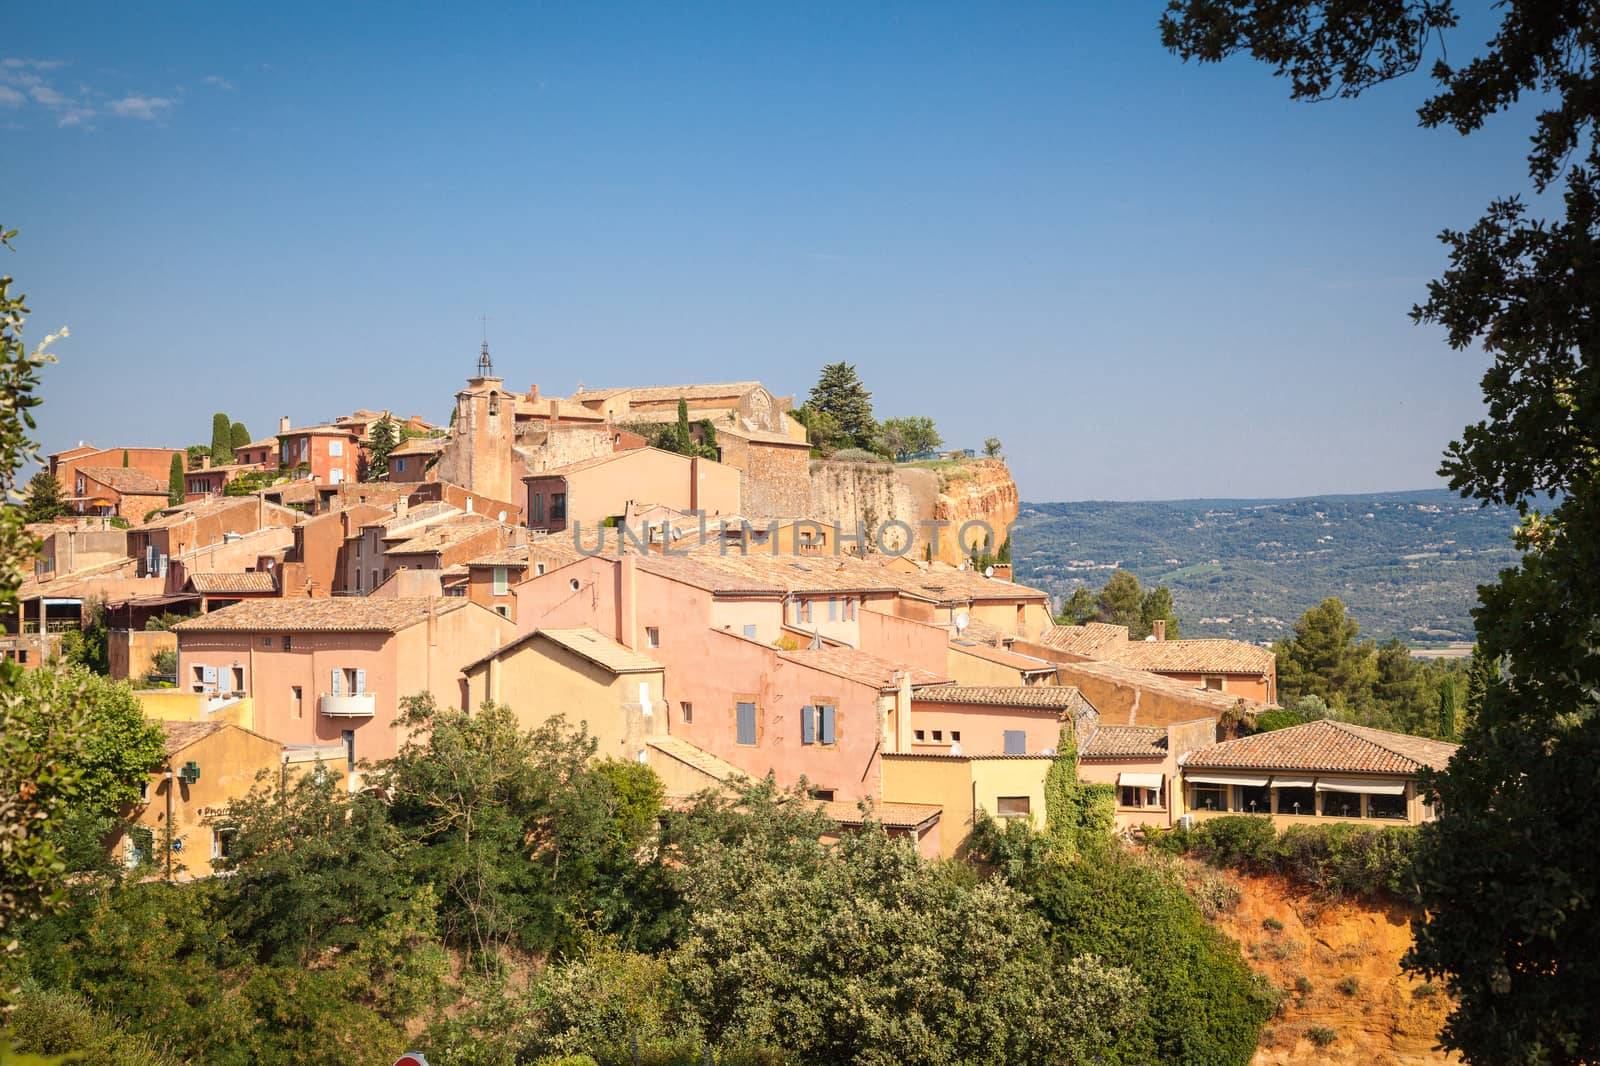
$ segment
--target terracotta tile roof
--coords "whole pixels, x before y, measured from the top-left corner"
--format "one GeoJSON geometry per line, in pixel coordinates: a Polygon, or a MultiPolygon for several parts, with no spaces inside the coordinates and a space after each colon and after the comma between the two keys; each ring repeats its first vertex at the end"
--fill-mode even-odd
{"type": "Polygon", "coordinates": [[[386,548],[386,555],[437,553],[494,528],[505,528],[491,518],[472,515],[466,515],[430,527],[415,536],[386,548]]]}
{"type": "Polygon", "coordinates": [[[1173,672],[1263,674],[1272,672],[1276,657],[1271,650],[1241,641],[1222,639],[1193,639],[1189,640],[1148,641],[1133,642],[1115,651],[1114,656],[1117,661],[1136,668],[1157,672],[1173,672]]]}
{"type": "Polygon", "coordinates": [[[447,438],[421,437],[413,437],[404,441],[391,450],[390,456],[418,454],[429,454],[443,450],[448,442],[447,438]]]}
{"type": "Polygon", "coordinates": [[[197,593],[209,594],[228,593],[271,593],[277,591],[274,576],[270,571],[236,572],[197,572],[188,575],[185,587],[197,593]]]}
{"type": "Polygon", "coordinates": [[[201,739],[222,730],[226,723],[218,721],[160,721],[159,724],[165,733],[165,751],[168,756],[172,756],[201,739]]]}
{"type": "Polygon", "coordinates": [[[971,655],[989,662],[1026,673],[1057,672],[1057,664],[1050,661],[984,644],[959,638],[952,638],[949,643],[950,649],[964,654],[971,655]]]}
{"type": "Polygon", "coordinates": [[[278,439],[301,435],[312,435],[325,436],[338,435],[347,436],[354,439],[359,436],[350,426],[326,424],[312,426],[292,428],[276,435],[278,439]]]}
{"type": "Polygon", "coordinates": [[[637,566],[640,571],[677,581],[691,586],[722,595],[751,595],[779,597],[787,590],[781,585],[742,573],[710,565],[700,557],[689,558],[655,554],[637,555],[637,566]]]}
{"type": "Polygon", "coordinates": [[[1442,768],[1457,749],[1458,745],[1334,721],[1322,720],[1227,741],[1192,751],[1183,759],[1186,769],[1249,769],[1412,774],[1425,767],[1442,768]]]}
{"type": "Polygon", "coordinates": [[[1156,758],[1165,757],[1168,751],[1168,731],[1166,727],[1129,726],[1124,725],[1103,725],[1094,731],[1080,753],[1081,757],[1088,758],[1133,757],[1156,758]]]}
{"type": "Polygon", "coordinates": [[[981,572],[940,564],[922,565],[914,572],[904,572],[887,565],[888,560],[880,556],[860,561],[860,565],[875,567],[883,573],[886,579],[902,591],[931,599],[940,604],[962,603],[972,601],[1049,600],[1045,592],[1007,581],[986,577],[981,572]]]}
{"type": "Polygon", "coordinates": [[[740,420],[732,423],[716,422],[713,426],[719,435],[725,435],[748,440],[754,443],[810,449],[808,440],[794,438],[783,433],[759,429],[749,424],[747,420],[740,420]]]}
{"type": "Polygon", "coordinates": [[[1015,754],[953,754],[948,751],[923,751],[897,752],[883,751],[880,757],[887,759],[945,759],[971,762],[995,760],[1052,760],[1057,757],[1052,754],[1037,753],[1015,754]]]}
{"type": "Polygon", "coordinates": [[[1236,694],[1203,688],[1192,682],[1178,680],[1165,675],[1137,669],[1118,662],[1106,660],[1086,660],[1077,662],[1057,663],[1063,682],[1071,682],[1074,676],[1084,676],[1125,686],[1132,686],[1166,694],[1196,706],[1211,709],[1219,715],[1241,706],[1248,711],[1268,710],[1272,705],[1242,697],[1236,694]]]}
{"type": "Polygon", "coordinates": [[[469,560],[464,564],[470,568],[488,568],[493,567],[526,568],[530,565],[528,549],[526,545],[510,547],[469,560]]]}
{"type": "Polygon", "coordinates": [[[885,578],[885,572],[879,567],[867,567],[851,557],[826,555],[796,556],[785,553],[774,555],[769,547],[754,547],[746,554],[732,547],[724,554],[716,538],[710,538],[707,544],[696,548],[689,556],[700,564],[744,579],[753,586],[775,588],[794,593],[858,593],[895,591],[896,586],[885,578]]]}
{"type": "Polygon", "coordinates": [[[413,597],[391,598],[367,597],[334,597],[310,599],[266,599],[243,602],[177,624],[172,628],[180,633],[240,632],[397,632],[425,621],[430,609],[438,616],[468,607],[471,602],[461,597],[413,597]]]}
{"type": "Polygon", "coordinates": [[[1064,625],[1054,625],[1040,637],[1038,643],[1071,653],[1091,657],[1098,657],[1097,653],[1110,646],[1128,641],[1127,627],[1094,622],[1089,622],[1082,626],[1064,625]]]}
{"type": "Polygon", "coordinates": [[[280,443],[277,436],[274,436],[253,441],[234,449],[236,453],[241,450],[268,449],[278,448],[280,443]]]}
{"type": "MultiPolygon", "coordinates": [[[[172,527],[200,518],[223,513],[238,508],[255,509],[261,502],[253,496],[209,498],[164,509],[163,513],[149,522],[134,528],[138,532],[172,527]]],[[[297,522],[303,519],[302,515],[271,503],[264,505],[272,512],[281,512],[281,517],[287,517],[297,522]]]]}
{"type": "Polygon", "coordinates": [[[1011,636],[994,624],[977,618],[969,618],[965,628],[958,630],[952,621],[941,625],[952,637],[959,636],[971,642],[1001,647],[1010,641],[1011,636]]]}
{"type": "Polygon", "coordinates": [[[589,627],[540,629],[535,632],[566,649],[591,661],[615,674],[650,672],[658,672],[664,669],[661,663],[629,648],[589,627]]]}
{"type": "Polygon", "coordinates": [[[937,685],[949,682],[951,678],[919,668],[890,661],[848,647],[826,647],[818,649],[806,649],[778,652],[780,658],[873,687],[882,692],[895,688],[894,675],[899,672],[910,673],[912,686],[937,685]]]}
{"type": "Polygon", "coordinates": [[[1075,710],[1088,703],[1077,688],[1069,686],[979,686],[945,685],[918,689],[913,695],[913,703],[952,703],[1004,707],[1053,709],[1060,711],[1075,710]]]}
{"type": "Polygon", "coordinates": [[[751,776],[733,764],[678,737],[658,736],[645,739],[646,745],[718,781],[739,780],[751,776]]]}
{"type": "MultiPolygon", "coordinates": [[[[939,819],[942,813],[942,806],[934,804],[888,802],[875,802],[867,805],[872,820],[887,828],[902,829],[917,829],[939,819]]],[[[865,824],[870,815],[863,813],[860,803],[841,801],[822,801],[820,805],[822,813],[839,825],[854,826],[865,824]]]]}
{"type": "Polygon", "coordinates": [[[77,468],[79,473],[122,494],[135,495],[166,495],[168,490],[167,483],[134,468],[93,466],[77,468]]]}

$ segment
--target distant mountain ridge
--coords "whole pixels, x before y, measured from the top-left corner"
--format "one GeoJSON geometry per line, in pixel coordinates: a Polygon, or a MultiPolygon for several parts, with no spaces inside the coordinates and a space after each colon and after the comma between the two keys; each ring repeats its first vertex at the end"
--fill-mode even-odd
{"type": "Polygon", "coordinates": [[[1135,502],[1022,503],[1011,537],[1017,580],[1063,598],[1079,587],[1099,588],[1117,566],[1133,572],[1144,585],[1168,584],[1186,636],[1223,636],[1259,642],[1283,637],[1304,611],[1330,595],[1342,598],[1366,634],[1381,639],[1394,635],[1414,644],[1472,640],[1476,589],[1519,559],[1509,537],[1518,517],[1512,507],[1482,507],[1443,488],[1400,492],[1314,496],[1291,499],[1207,499],[1135,502]]]}

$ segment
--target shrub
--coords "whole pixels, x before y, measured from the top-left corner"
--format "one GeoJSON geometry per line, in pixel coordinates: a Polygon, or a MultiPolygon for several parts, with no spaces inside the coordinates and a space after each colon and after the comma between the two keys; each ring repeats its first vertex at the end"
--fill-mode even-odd
{"type": "Polygon", "coordinates": [[[1352,974],[1343,977],[1337,982],[1336,987],[1339,991],[1348,996],[1353,996],[1359,992],[1361,985],[1360,979],[1356,975],[1352,974]]]}
{"type": "Polygon", "coordinates": [[[1247,870],[1262,871],[1271,868],[1276,840],[1276,832],[1270,819],[1256,816],[1239,815],[1208,819],[1194,830],[1194,849],[1203,859],[1216,865],[1236,867],[1247,870]]]}
{"type": "MultiPolygon", "coordinates": [[[[41,1053],[45,1055],[72,1053],[70,1061],[90,1066],[175,1066],[178,1060],[162,1052],[155,1041],[141,1035],[130,1035],[118,1024],[94,1008],[82,997],[70,992],[43,989],[33,983],[24,983],[8,1020],[18,1041],[13,1050],[20,1053],[41,1053]]],[[[17,1061],[35,1061],[25,1055],[17,1061]]]]}
{"type": "Polygon", "coordinates": [[[1201,911],[1208,920],[1215,920],[1221,915],[1232,911],[1241,900],[1241,891],[1238,885],[1220,873],[1212,870],[1203,870],[1198,878],[1189,888],[1201,911]]]}
{"type": "Polygon", "coordinates": [[[859,448],[850,447],[836,450],[832,453],[831,458],[841,460],[881,463],[887,463],[891,461],[877,453],[859,448]]]}
{"type": "Polygon", "coordinates": [[[1296,992],[1302,995],[1306,995],[1313,991],[1313,985],[1309,978],[1302,974],[1295,977],[1294,986],[1296,992]]]}
{"type": "Polygon", "coordinates": [[[1282,710],[1264,712],[1254,717],[1253,722],[1256,732],[1267,732],[1302,724],[1308,720],[1302,716],[1292,711],[1282,710]]]}
{"type": "Polygon", "coordinates": [[[1337,1036],[1336,1031],[1330,1027],[1324,1026],[1313,1026],[1306,1031],[1307,1038],[1318,1047],[1326,1047],[1334,1042],[1337,1036]]]}
{"type": "Polygon", "coordinates": [[[1416,831],[1409,827],[1390,827],[1376,830],[1353,825],[1295,825],[1286,830],[1276,845],[1278,871],[1288,878],[1334,896],[1392,896],[1405,899],[1410,895],[1411,861],[1415,847],[1416,831]]]}
{"type": "Polygon", "coordinates": [[[1424,982],[1413,989],[1412,994],[1413,998],[1418,999],[1430,998],[1438,994],[1438,988],[1430,982],[1424,982]]]}
{"type": "Polygon", "coordinates": [[[1177,827],[1170,830],[1163,830],[1155,827],[1141,826],[1136,831],[1142,843],[1151,851],[1175,856],[1187,853],[1193,847],[1193,831],[1182,827],[1177,827]]]}
{"type": "Polygon", "coordinates": [[[1262,928],[1269,931],[1277,932],[1282,931],[1285,927],[1283,922],[1275,917],[1270,916],[1262,920],[1262,928]]]}

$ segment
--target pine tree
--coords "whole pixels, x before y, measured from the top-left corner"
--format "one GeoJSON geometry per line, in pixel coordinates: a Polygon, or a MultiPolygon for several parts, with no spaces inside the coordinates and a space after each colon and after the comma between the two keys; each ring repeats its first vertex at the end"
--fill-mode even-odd
{"type": "Polygon", "coordinates": [[[1377,677],[1377,649],[1374,641],[1359,641],[1359,623],[1347,617],[1345,605],[1337,597],[1330,597],[1318,606],[1307,611],[1294,626],[1295,636],[1275,645],[1281,700],[1291,701],[1305,694],[1319,695],[1334,709],[1344,711],[1368,703],[1377,677]]]}
{"type": "Polygon", "coordinates": [[[30,479],[23,507],[24,522],[47,522],[67,513],[59,482],[48,470],[41,470],[30,479]]]}
{"type": "Polygon", "coordinates": [[[251,436],[245,425],[241,422],[233,422],[230,428],[230,440],[231,448],[235,451],[251,443],[251,436]]]}
{"type": "Polygon", "coordinates": [[[1095,618],[1095,593],[1086,587],[1081,587],[1074,590],[1072,594],[1064,600],[1061,613],[1055,618],[1058,624],[1080,626],[1095,618]]]}
{"type": "Polygon", "coordinates": [[[231,464],[233,460],[232,431],[232,424],[225,413],[218,412],[213,415],[213,432],[210,450],[210,458],[213,466],[231,464]]]}
{"type": "Polygon", "coordinates": [[[367,449],[369,457],[365,480],[375,482],[387,479],[389,457],[400,441],[400,435],[393,419],[386,411],[370,428],[367,449]]]}
{"type": "Polygon", "coordinates": [[[1176,616],[1170,591],[1166,586],[1162,585],[1148,591],[1144,596],[1141,606],[1141,615],[1139,627],[1129,633],[1135,639],[1141,639],[1153,633],[1155,621],[1165,621],[1165,639],[1179,639],[1180,623],[1176,616]]]}
{"type": "Polygon", "coordinates": [[[169,506],[177,506],[183,504],[185,497],[185,465],[183,456],[175,453],[170,463],[168,496],[169,506]]]}
{"type": "Polygon", "coordinates": [[[870,448],[877,429],[872,410],[871,395],[863,386],[854,366],[841,361],[823,366],[817,385],[812,389],[807,407],[830,418],[843,439],[840,443],[846,447],[870,448]]]}
{"type": "Polygon", "coordinates": [[[1137,631],[1141,623],[1144,599],[1137,577],[1128,571],[1117,569],[1096,597],[1096,620],[1107,624],[1128,626],[1131,635],[1137,631]]]}

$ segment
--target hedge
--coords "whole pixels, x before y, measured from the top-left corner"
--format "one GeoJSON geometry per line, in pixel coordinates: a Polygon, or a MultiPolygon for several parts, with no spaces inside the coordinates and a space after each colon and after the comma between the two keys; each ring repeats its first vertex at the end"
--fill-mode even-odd
{"type": "Polygon", "coordinates": [[[1206,819],[1190,830],[1178,829],[1145,835],[1148,847],[1172,854],[1192,854],[1210,864],[1255,873],[1275,874],[1329,896],[1384,897],[1408,901],[1415,897],[1412,864],[1418,829],[1408,826],[1369,827],[1349,824],[1295,825],[1279,834],[1268,817],[1237,815],[1206,819]]]}

